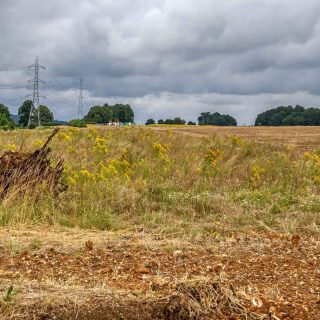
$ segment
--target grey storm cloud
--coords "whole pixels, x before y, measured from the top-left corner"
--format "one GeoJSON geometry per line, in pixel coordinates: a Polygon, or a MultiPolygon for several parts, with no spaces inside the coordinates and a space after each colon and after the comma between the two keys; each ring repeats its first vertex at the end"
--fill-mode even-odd
{"type": "Polygon", "coordinates": [[[272,106],[293,104],[320,107],[320,19],[320,2],[315,0],[230,0],[226,1],[214,0],[55,0],[48,1],[32,0],[0,0],[0,101],[8,104],[14,113],[30,89],[25,86],[26,80],[32,77],[29,70],[20,68],[32,64],[36,55],[47,68],[41,74],[47,84],[41,89],[48,98],[47,104],[54,110],[57,119],[71,119],[77,115],[77,89],[79,76],[83,76],[85,80],[85,97],[86,109],[95,104],[121,102],[131,103],[136,113],[136,121],[141,122],[150,117],[157,119],[178,116],[193,120],[204,111],[229,113],[237,118],[240,124],[252,124],[257,113],[272,106]]]}

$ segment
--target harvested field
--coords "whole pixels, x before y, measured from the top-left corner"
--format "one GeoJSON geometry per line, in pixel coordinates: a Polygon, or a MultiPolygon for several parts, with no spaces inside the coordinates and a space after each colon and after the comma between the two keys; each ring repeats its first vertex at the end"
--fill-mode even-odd
{"type": "Polygon", "coordinates": [[[227,127],[205,126],[153,126],[153,130],[160,132],[166,131],[170,129],[174,132],[179,133],[196,136],[206,136],[214,134],[221,136],[237,135],[241,138],[253,141],[270,143],[293,146],[308,150],[320,145],[320,127],[253,127],[227,127]]]}
{"type": "Polygon", "coordinates": [[[188,319],[320,319],[320,240],[313,238],[267,233],[230,234],[222,241],[209,240],[203,244],[193,244],[175,239],[162,238],[143,232],[102,232],[54,229],[47,232],[37,229],[1,230],[1,241],[0,280],[3,296],[6,289],[12,284],[18,293],[1,307],[6,319],[188,319]],[[203,294],[201,309],[195,290],[199,290],[199,295],[203,294]],[[209,289],[214,284],[215,293],[209,289]]]}

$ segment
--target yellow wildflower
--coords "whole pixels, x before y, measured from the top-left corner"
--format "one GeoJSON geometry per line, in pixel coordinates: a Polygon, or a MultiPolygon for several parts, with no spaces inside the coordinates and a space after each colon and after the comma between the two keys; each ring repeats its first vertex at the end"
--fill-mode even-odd
{"type": "Polygon", "coordinates": [[[222,150],[218,149],[212,149],[208,150],[208,151],[205,158],[207,163],[211,164],[214,167],[216,167],[218,158],[219,158],[222,153],[223,153],[222,150]]]}
{"type": "Polygon", "coordinates": [[[169,158],[168,153],[167,153],[170,146],[171,145],[163,145],[160,143],[153,143],[152,146],[155,151],[156,151],[157,155],[167,163],[170,163],[170,159],[169,158]]]}
{"type": "Polygon", "coordinates": [[[41,139],[36,139],[35,143],[36,147],[37,148],[41,148],[44,144],[45,142],[41,139]]]}
{"type": "Polygon", "coordinates": [[[266,171],[265,168],[260,167],[256,165],[252,167],[252,173],[251,178],[250,178],[252,182],[257,182],[261,180],[261,176],[265,174],[266,171]]]}
{"type": "Polygon", "coordinates": [[[14,152],[17,150],[17,146],[14,144],[7,144],[6,147],[6,149],[14,152]]]}

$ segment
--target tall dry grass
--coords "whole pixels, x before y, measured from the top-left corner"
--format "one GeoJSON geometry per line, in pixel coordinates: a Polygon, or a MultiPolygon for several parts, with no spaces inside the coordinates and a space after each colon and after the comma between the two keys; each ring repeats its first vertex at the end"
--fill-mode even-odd
{"type": "MultiPolygon", "coordinates": [[[[319,231],[320,219],[320,149],[304,154],[290,147],[244,141],[237,136],[221,137],[214,135],[207,137],[194,137],[174,133],[169,129],[165,132],[156,132],[151,129],[141,127],[107,128],[92,127],[87,129],[63,129],[54,139],[51,144],[53,158],[59,159],[62,155],[66,164],[63,179],[69,186],[69,190],[56,199],[44,189],[42,198],[34,200],[32,195],[22,198],[10,197],[0,204],[0,225],[11,225],[31,223],[42,224],[56,224],[72,227],[108,229],[144,227],[155,232],[179,235],[185,234],[199,240],[205,237],[213,237],[219,240],[224,231],[258,229],[264,228],[289,232],[304,232],[313,233],[319,231]]],[[[51,131],[45,130],[19,130],[11,132],[0,132],[0,151],[10,150],[32,151],[42,145],[51,131]]]]}

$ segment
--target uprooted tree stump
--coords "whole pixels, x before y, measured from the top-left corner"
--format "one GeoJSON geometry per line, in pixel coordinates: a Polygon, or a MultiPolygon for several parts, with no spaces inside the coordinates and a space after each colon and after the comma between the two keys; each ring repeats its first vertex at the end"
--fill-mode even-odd
{"type": "Polygon", "coordinates": [[[67,189],[67,185],[60,182],[64,167],[64,161],[61,157],[57,162],[57,163],[53,168],[48,157],[50,150],[47,146],[53,138],[58,132],[60,128],[56,128],[50,135],[43,146],[32,153],[26,153],[6,151],[2,157],[0,157],[0,201],[12,194],[22,195],[35,193],[38,187],[43,187],[48,191],[55,195],[59,194],[67,189]]]}

